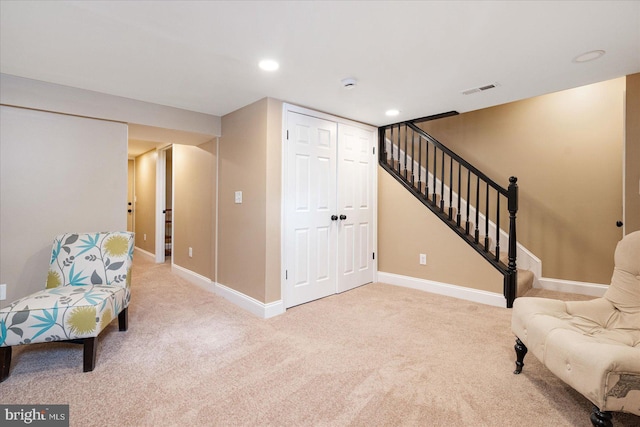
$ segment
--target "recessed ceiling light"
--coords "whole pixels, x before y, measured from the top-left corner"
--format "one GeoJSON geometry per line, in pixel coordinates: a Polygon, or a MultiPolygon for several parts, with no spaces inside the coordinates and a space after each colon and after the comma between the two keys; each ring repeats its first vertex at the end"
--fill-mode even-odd
{"type": "Polygon", "coordinates": [[[274,60],[266,59],[259,62],[259,66],[262,70],[267,71],[275,71],[279,69],[279,63],[274,60]]]}
{"type": "Polygon", "coordinates": [[[396,109],[390,109],[385,112],[386,117],[387,116],[395,116],[399,115],[400,111],[396,109]]]}
{"type": "Polygon", "coordinates": [[[598,59],[604,55],[606,51],[602,50],[595,50],[587,52],[586,52],[577,56],[573,58],[572,62],[577,63],[582,63],[592,61],[598,59]]]}

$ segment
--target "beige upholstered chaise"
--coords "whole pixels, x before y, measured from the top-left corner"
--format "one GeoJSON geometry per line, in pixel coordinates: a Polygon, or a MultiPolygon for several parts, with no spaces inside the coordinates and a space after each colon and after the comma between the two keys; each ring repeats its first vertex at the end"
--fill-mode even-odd
{"type": "Polygon", "coordinates": [[[516,375],[522,371],[524,355],[530,350],[549,370],[592,402],[595,406],[591,415],[592,424],[598,426],[612,426],[611,410],[640,415],[640,231],[625,236],[618,244],[615,253],[615,267],[609,288],[603,297],[588,301],[567,302],[543,298],[517,298],[514,304],[512,316],[512,330],[516,336],[516,375]]]}
{"type": "Polygon", "coordinates": [[[0,383],[9,377],[12,347],[18,345],[46,342],[65,341],[82,343],[84,347],[84,372],[93,371],[95,364],[98,334],[117,317],[120,331],[126,331],[128,326],[128,306],[130,298],[131,269],[134,246],[134,234],[129,232],[104,232],[100,233],[71,233],[58,236],[54,239],[46,285],[45,289],[15,301],[0,311],[0,383]]]}

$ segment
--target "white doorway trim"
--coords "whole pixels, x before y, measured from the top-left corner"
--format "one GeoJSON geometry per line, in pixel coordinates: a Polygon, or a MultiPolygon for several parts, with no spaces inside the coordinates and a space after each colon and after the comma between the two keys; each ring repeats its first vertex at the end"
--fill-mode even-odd
{"type": "Polygon", "coordinates": [[[135,219],[136,211],[135,207],[136,203],[135,187],[136,167],[136,163],[135,158],[128,158],[127,163],[127,175],[128,197],[130,192],[131,196],[127,201],[127,215],[131,217],[131,226],[129,231],[135,232],[135,219]],[[129,175],[129,162],[131,162],[132,173],[129,175]]]}
{"type": "Polygon", "coordinates": [[[155,227],[155,263],[165,263],[165,213],[163,212],[166,208],[166,151],[173,146],[170,144],[156,149],[157,156],[156,161],[156,204],[155,227]]]}

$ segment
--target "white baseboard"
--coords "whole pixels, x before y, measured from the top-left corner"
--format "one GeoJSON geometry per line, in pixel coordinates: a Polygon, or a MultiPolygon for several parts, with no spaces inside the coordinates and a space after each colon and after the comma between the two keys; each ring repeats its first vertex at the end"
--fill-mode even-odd
{"type": "Polygon", "coordinates": [[[378,282],[410,288],[437,294],[443,295],[499,307],[506,307],[506,302],[505,297],[501,294],[485,291],[449,284],[423,279],[383,272],[378,272],[378,282]]]}
{"type": "Polygon", "coordinates": [[[592,296],[598,297],[602,297],[608,288],[608,285],[584,282],[580,282],[567,280],[541,277],[534,283],[534,287],[548,290],[592,296]]]}
{"type": "Polygon", "coordinates": [[[224,285],[217,283],[215,285],[215,293],[242,308],[261,318],[269,318],[284,313],[285,309],[283,301],[281,300],[269,303],[263,303],[238,291],[224,285]]]}
{"type": "Polygon", "coordinates": [[[148,258],[149,261],[155,262],[155,254],[149,252],[138,247],[134,247],[134,251],[138,253],[138,254],[147,258],[148,258]]]}
{"type": "Polygon", "coordinates": [[[269,303],[263,303],[238,291],[224,285],[216,283],[206,277],[178,265],[172,264],[172,272],[182,278],[199,287],[222,297],[243,309],[261,318],[270,318],[285,312],[284,302],[281,300],[269,303]]]}
{"type": "Polygon", "coordinates": [[[185,268],[180,266],[176,264],[172,264],[171,268],[173,273],[182,278],[197,286],[206,290],[210,292],[215,293],[215,287],[213,282],[208,278],[185,268]]]}

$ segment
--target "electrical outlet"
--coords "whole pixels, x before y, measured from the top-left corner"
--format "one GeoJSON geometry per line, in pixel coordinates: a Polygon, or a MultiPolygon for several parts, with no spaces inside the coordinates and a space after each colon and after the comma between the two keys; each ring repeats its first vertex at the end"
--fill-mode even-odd
{"type": "Polygon", "coordinates": [[[146,241],[147,239],[147,235],[145,234],[143,234],[143,240],[146,241]]]}
{"type": "Polygon", "coordinates": [[[191,258],[193,255],[192,247],[189,247],[188,250],[188,256],[191,258]]]}
{"type": "Polygon", "coordinates": [[[234,202],[237,204],[241,204],[243,199],[243,196],[242,191],[235,191],[234,198],[234,202]]]}
{"type": "Polygon", "coordinates": [[[0,284],[0,301],[2,300],[6,300],[6,284],[0,284]]]}
{"type": "Polygon", "coordinates": [[[420,265],[426,265],[427,260],[426,258],[426,254],[420,254],[419,257],[419,261],[420,265]]]}

